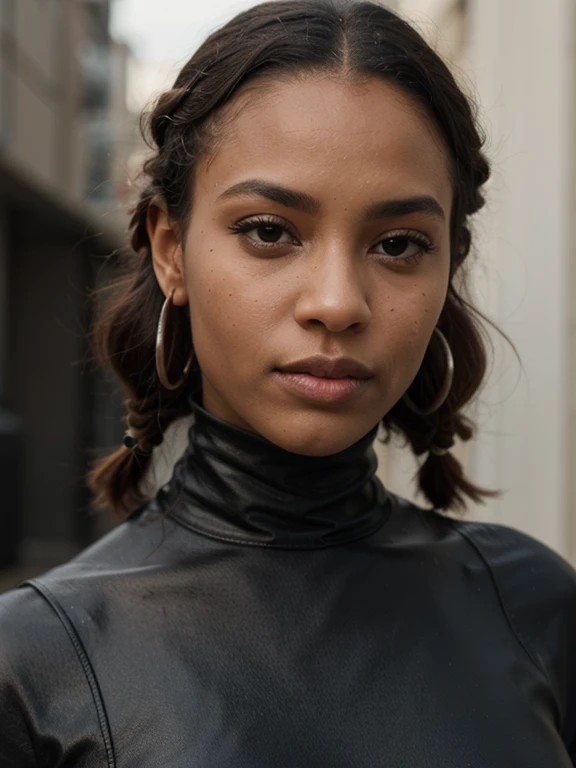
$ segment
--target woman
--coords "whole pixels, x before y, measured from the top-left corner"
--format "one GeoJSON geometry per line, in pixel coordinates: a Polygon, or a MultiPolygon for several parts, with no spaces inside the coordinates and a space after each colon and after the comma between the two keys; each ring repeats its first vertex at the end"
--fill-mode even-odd
{"type": "Polygon", "coordinates": [[[541,543],[509,527],[464,521],[441,514],[489,494],[469,481],[451,451],[455,435],[468,441],[473,427],[461,413],[482,382],[486,357],[476,316],[459,292],[470,244],[469,217],[483,205],[482,188],[489,171],[469,104],[444,64],[409,25],[378,4],[294,0],[266,3],[242,13],[207,39],[157,104],[148,121],[155,152],[145,167],[149,182],[134,213],[124,275],[96,330],[97,347],[128,391],[125,444],[93,468],[89,478],[98,507],[110,506],[125,520],[71,561],[0,598],[0,766],[253,767],[559,768],[576,765],[576,574],[565,561],[541,543]],[[417,484],[434,509],[418,507],[385,490],[375,475],[374,441],[380,422],[423,456],[417,484]],[[185,454],[153,499],[145,496],[152,453],[169,425],[193,412],[185,454]]]}

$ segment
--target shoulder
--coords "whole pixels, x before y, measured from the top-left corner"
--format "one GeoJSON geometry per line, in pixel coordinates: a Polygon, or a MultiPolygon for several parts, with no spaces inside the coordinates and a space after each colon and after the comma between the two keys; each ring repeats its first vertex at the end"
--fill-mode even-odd
{"type": "Polygon", "coordinates": [[[529,534],[504,524],[454,521],[454,528],[476,552],[492,576],[496,588],[512,622],[517,622],[525,632],[538,637],[544,627],[552,622],[562,625],[564,633],[572,633],[576,642],[576,570],[564,557],[547,545],[529,534]]]}
{"type": "Polygon", "coordinates": [[[0,678],[5,694],[6,686],[17,685],[21,693],[25,691],[25,685],[33,679],[38,679],[49,674],[62,672],[70,667],[70,661],[74,656],[74,649],[64,626],[55,611],[42,595],[31,586],[23,586],[0,595],[0,678]],[[60,662],[64,668],[57,671],[56,666],[60,662]]]}
{"type": "Polygon", "coordinates": [[[409,535],[449,549],[452,556],[459,560],[461,567],[469,570],[480,569],[488,571],[498,592],[519,609],[523,604],[531,610],[538,607],[551,613],[560,612],[576,621],[576,569],[561,555],[546,544],[527,533],[505,524],[465,520],[448,516],[431,509],[426,509],[394,495],[394,510],[404,538],[409,535]]]}
{"type": "Polygon", "coordinates": [[[576,570],[565,558],[550,547],[527,533],[502,524],[454,521],[454,527],[476,552],[484,565],[490,572],[496,592],[511,628],[541,671],[552,689],[560,706],[560,716],[566,729],[573,729],[576,724],[576,570]]]}
{"type": "Polygon", "coordinates": [[[489,569],[500,587],[510,593],[514,591],[518,592],[517,598],[522,597],[532,605],[542,601],[552,610],[572,610],[576,620],[576,570],[564,557],[547,545],[529,534],[504,524],[464,521],[453,521],[454,528],[473,547],[489,569]]]}
{"type": "Polygon", "coordinates": [[[17,588],[0,595],[0,731],[0,765],[30,766],[56,764],[58,754],[66,759],[74,757],[74,765],[89,765],[96,758],[104,765],[110,750],[107,727],[94,676],[79,639],[56,605],[30,583],[25,583],[17,588]],[[78,743],[83,743],[83,750],[78,750],[78,743]]]}
{"type": "Polygon", "coordinates": [[[21,587],[0,595],[0,713],[0,765],[35,766],[43,752],[40,733],[49,724],[43,719],[53,703],[53,697],[58,698],[64,680],[77,679],[81,691],[85,684],[79,669],[74,667],[78,663],[72,646],[64,628],[51,607],[33,587],[21,587]]]}
{"type": "Polygon", "coordinates": [[[31,586],[23,586],[0,595],[0,665],[4,674],[3,682],[29,674],[47,660],[56,658],[53,652],[55,648],[63,646],[68,649],[69,643],[64,627],[56,614],[44,597],[31,586]]]}

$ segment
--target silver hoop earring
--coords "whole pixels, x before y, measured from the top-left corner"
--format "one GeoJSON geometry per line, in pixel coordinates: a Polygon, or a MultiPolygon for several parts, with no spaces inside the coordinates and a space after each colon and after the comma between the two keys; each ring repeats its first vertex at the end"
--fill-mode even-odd
{"type": "Polygon", "coordinates": [[[162,307],[157,328],[156,341],[156,368],[158,377],[163,387],[168,390],[176,390],[183,384],[190,369],[195,354],[192,351],[183,371],[182,375],[177,382],[170,382],[167,373],[171,360],[165,361],[165,352],[164,347],[168,318],[173,308],[173,298],[175,290],[174,288],[168,297],[166,297],[162,307]]]}
{"type": "Polygon", "coordinates": [[[414,403],[406,391],[402,399],[411,410],[420,415],[426,416],[432,414],[440,408],[447,398],[452,385],[454,372],[454,362],[452,353],[449,345],[443,333],[436,327],[434,330],[441,342],[446,360],[446,373],[442,388],[433,403],[428,408],[422,408],[414,403]]]}

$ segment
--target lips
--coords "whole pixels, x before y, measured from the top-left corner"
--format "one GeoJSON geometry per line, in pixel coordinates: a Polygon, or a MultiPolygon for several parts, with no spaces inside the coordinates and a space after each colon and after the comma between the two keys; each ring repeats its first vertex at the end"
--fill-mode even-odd
{"type": "Polygon", "coordinates": [[[374,373],[366,366],[358,361],[348,357],[332,358],[319,355],[295,361],[282,366],[278,366],[277,370],[286,373],[300,373],[307,374],[318,377],[334,379],[339,378],[351,377],[359,379],[368,379],[373,377],[374,373]]]}

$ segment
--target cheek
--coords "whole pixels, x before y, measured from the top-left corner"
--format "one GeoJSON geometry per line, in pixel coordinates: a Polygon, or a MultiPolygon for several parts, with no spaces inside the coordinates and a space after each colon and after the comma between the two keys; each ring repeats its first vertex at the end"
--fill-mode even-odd
{"type": "Polygon", "coordinates": [[[381,322],[387,327],[386,337],[390,339],[390,354],[388,362],[392,369],[402,374],[402,386],[407,385],[414,378],[422,362],[432,334],[440,316],[445,299],[445,286],[419,287],[395,299],[391,297],[385,311],[382,314],[381,322]]]}
{"type": "Polygon", "coordinates": [[[255,359],[262,348],[262,340],[269,332],[274,323],[274,312],[269,299],[262,292],[260,282],[244,268],[237,258],[227,258],[227,254],[221,250],[217,254],[216,249],[205,252],[199,249],[186,256],[186,279],[189,302],[193,342],[200,362],[211,368],[239,369],[255,359]]]}

